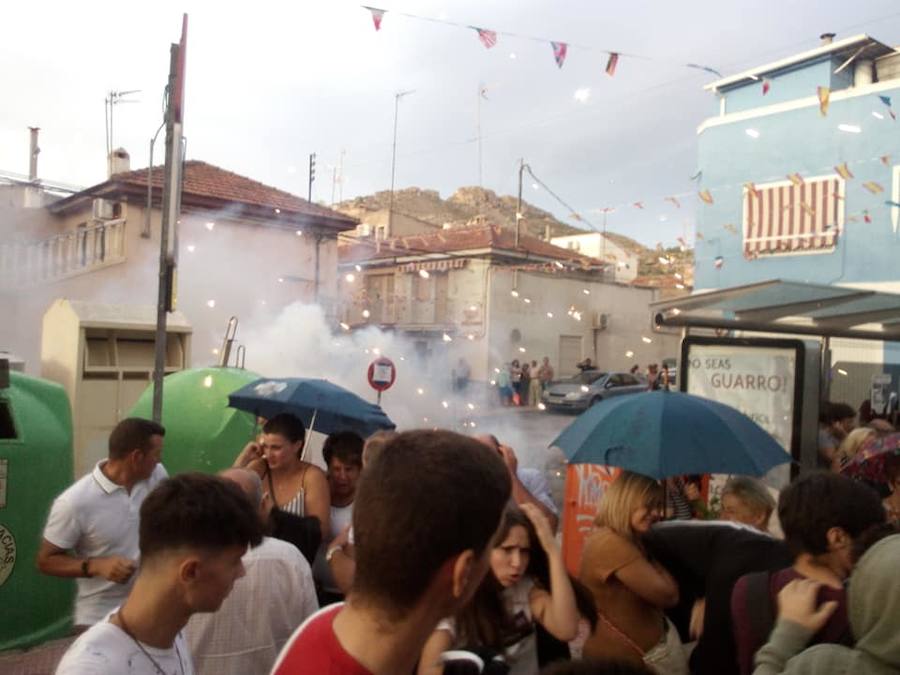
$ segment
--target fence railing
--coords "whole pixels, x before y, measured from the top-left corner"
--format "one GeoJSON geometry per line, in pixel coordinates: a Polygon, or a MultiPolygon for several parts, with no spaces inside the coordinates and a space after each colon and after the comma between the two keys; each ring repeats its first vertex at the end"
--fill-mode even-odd
{"type": "Polygon", "coordinates": [[[99,268],[125,261],[126,219],[117,219],[79,228],[41,241],[0,243],[0,288],[18,288],[60,280],[68,277],[91,272],[99,268]]]}

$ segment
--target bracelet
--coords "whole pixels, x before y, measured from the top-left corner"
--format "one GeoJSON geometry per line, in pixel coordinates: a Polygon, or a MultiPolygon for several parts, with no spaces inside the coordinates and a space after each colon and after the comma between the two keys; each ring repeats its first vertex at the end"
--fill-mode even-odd
{"type": "Polygon", "coordinates": [[[89,565],[90,559],[86,558],[82,560],[81,567],[81,573],[82,577],[89,578],[93,576],[89,571],[89,565]]]}

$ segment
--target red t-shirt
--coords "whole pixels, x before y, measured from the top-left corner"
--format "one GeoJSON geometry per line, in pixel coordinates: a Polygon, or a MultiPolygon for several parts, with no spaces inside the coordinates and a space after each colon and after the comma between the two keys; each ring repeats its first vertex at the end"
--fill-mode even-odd
{"type": "Polygon", "coordinates": [[[333,629],[333,620],[344,604],[340,603],[325,607],[308,618],[293,634],[281,652],[270,675],[372,675],[372,673],[361,665],[341,646],[333,629]]]}

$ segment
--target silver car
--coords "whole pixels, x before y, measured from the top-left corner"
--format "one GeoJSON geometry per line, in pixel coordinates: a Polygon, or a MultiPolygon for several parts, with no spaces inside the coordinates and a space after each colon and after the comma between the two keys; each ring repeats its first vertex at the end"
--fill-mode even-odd
{"type": "Polygon", "coordinates": [[[609,373],[597,370],[586,370],[568,379],[552,382],[542,394],[542,401],[547,409],[583,411],[598,402],[610,397],[642,392],[647,390],[647,382],[637,376],[621,372],[613,372],[609,373]]]}

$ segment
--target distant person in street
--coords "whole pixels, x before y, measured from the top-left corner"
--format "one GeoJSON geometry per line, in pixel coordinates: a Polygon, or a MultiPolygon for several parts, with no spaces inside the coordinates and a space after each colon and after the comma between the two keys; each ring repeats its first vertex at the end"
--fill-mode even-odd
{"type": "Polygon", "coordinates": [[[873,428],[867,426],[853,429],[847,435],[838,446],[833,467],[837,472],[841,472],[853,459],[865,443],[879,435],[877,431],[873,428]]]}
{"type": "Polygon", "coordinates": [[[729,522],[692,520],[688,521],[668,521],[654,524],[643,538],[646,554],[671,573],[678,586],[679,602],[667,610],[667,615],[677,628],[683,642],[697,641],[689,659],[690,672],[695,675],[718,675],[737,672],[737,658],[731,615],[732,590],[737,579],[750,572],[777,569],[789,563],[791,555],[783,542],[750,527],[729,522]]]}
{"type": "Polygon", "coordinates": [[[835,602],[836,609],[812,639],[813,643],[836,643],[852,645],[853,637],[850,633],[844,584],[854,566],[854,543],[871,529],[885,523],[885,514],[877,493],[866,485],[846,477],[823,471],[808,474],[789,485],[780,495],[778,512],[786,543],[795,557],[792,565],[773,572],[742,577],[734,586],[732,597],[732,613],[741,674],[747,675],[753,671],[753,655],[765,642],[774,624],[778,594],[790,581],[808,579],[822,584],[819,596],[821,602],[835,602]]]}
{"type": "Polygon", "coordinates": [[[538,370],[538,378],[540,382],[542,392],[546,390],[554,379],[554,370],[550,363],[549,358],[545,356],[539,369],[538,370]]]}
{"type": "Polygon", "coordinates": [[[648,365],[647,378],[649,391],[656,391],[662,389],[662,382],[658,366],[655,362],[648,365]]]}
{"type": "Polygon", "coordinates": [[[513,392],[512,400],[513,404],[517,406],[522,405],[522,384],[523,370],[518,360],[516,359],[511,362],[510,371],[510,376],[513,392]]]}
{"type": "Polygon", "coordinates": [[[827,470],[839,471],[839,464],[838,449],[840,444],[855,427],[856,412],[846,403],[826,402],[821,403],[818,441],[819,461],[819,467],[827,470]]]}
{"type": "Polygon", "coordinates": [[[37,567],[43,574],[77,579],[74,623],[77,632],[95,624],[123,602],[127,596],[140,561],[138,533],[140,508],[148,493],[168,475],[160,462],[165,431],[162,426],[152,421],[136,418],[127,418],[118,423],[108,438],[108,459],[98,462],[91,472],[81,478],[55,499],[47,520],[37,557],[37,567]]]}
{"type": "MultiPolygon", "coordinates": [[[[193,657],[197,675],[247,675],[268,673],[282,648],[296,628],[319,608],[310,565],[296,547],[283,541],[265,535],[259,545],[246,552],[241,559],[246,575],[235,582],[233,589],[217,612],[193,614],[186,627],[185,635],[193,657]]],[[[237,484],[257,510],[261,526],[268,522],[268,511],[272,504],[264,500],[261,480],[254,471],[231,468],[220,473],[221,478],[237,484]]]]}
{"type": "Polygon", "coordinates": [[[520,405],[525,406],[530,406],[530,384],[532,376],[530,366],[527,360],[522,363],[522,377],[520,383],[519,393],[520,397],[520,405]]]}
{"type": "MultiPolygon", "coordinates": [[[[294,415],[282,413],[267,420],[263,427],[263,444],[252,442],[246,445],[233,464],[233,468],[246,468],[256,471],[262,478],[265,492],[272,501],[273,507],[298,517],[312,516],[318,518],[323,538],[330,530],[330,491],[326,474],[318,467],[302,459],[306,430],[302,421],[294,415]]],[[[280,536],[276,529],[274,536],[280,536]]]]}
{"type": "Polygon", "coordinates": [[[512,404],[514,391],[512,384],[511,373],[511,364],[505,363],[500,370],[497,379],[497,383],[500,400],[501,405],[505,407],[512,404]]]}
{"type": "Polygon", "coordinates": [[[676,581],[666,568],[648,555],[642,539],[661,516],[663,507],[663,488],[657,481],[643,475],[624,471],[607,488],[600,501],[594,531],[585,542],[579,579],[593,592],[599,616],[597,627],[584,644],[583,656],[588,659],[612,659],[635,665],[647,665],[662,673],[674,675],[687,675],[687,663],[677,631],[665,617],[664,609],[678,605],[679,591],[676,581]]]}
{"type": "Polygon", "coordinates": [[[768,533],[771,516],[776,506],[775,500],[763,482],[757,479],[747,476],[732,476],[726,483],[721,494],[721,519],[748,525],[762,532],[768,533]]]}
{"type": "Polygon", "coordinates": [[[499,456],[474,439],[446,431],[418,431],[399,434],[366,469],[355,498],[354,525],[357,568],[353,587],[345,604],[331,605],[310,618],[295,632],[273,668],[272,675],[320,675],[327,673],[350,675],[394,675],[412,673],[425,643],[442,617],[454,615],[470,598],[488,570],[490,545],[511,492],[508,474],[499,456]]]}
{"type": "Polygon", "coordinates": [[[855,638],[855,645],[826,644],[805,648],[816,634],[820,633],[840,607],[832,600],[822,602],[823,584],[809,579],[793,581],[780,591],[778,597],[778,618],[773,631],[765,645],[756,654],[754,675],[774,675],[778,673],[793,675],[812,673],[823,675],[865,674],[870,675],[897,675],[900,671],[900,639],[897,628],[897,618],[900,614],[900,576],[897,572],[897,562],[900,558],[900,535],[892,535],[878,541],[861,557],[849,580],[847,603],[851,633],[855,638]]]}
{"type": "Polygon", "coordinates": [[[542,390],[542,384],[540,378],[540,373],[537,361],[531,361],[530,374],[528,404],[532,407],[536,407],[540,402],[542,390]]]}
{"type": "Polygon", "coordinates": [[[452,372],[453,386],[454,391],[461,392],[465,391],[468,386],[471,374],[471,368],[465,358],[460,357],[455,367],[452,372]]]}
{"type": "Polygon", "coordinates": [[[512,500],[516,505],[530,504],[539,509],[547,519],[552,529],[556,531],[559,519],[557,507],[553,500],[546,477],[539,469],[519,467],[517,457],[514,450],[510,447],[501,443],[497,437],[491,434],[481,434],[473,437],[499,454],[507,468],[512,487],[512,500]]]}
{"type": "Polygon", "coordinates": [[[134,675],[194,675],[192,657],[181,631],[194,613],[217,611],[230,592],[235,581],[244,575],[242,560],[249,546],[257,546],[262,538],[262,527],[258,514],[244,493],[233,483],[214,476],[192,473],[163,480],[144,500],[140,510],[139,540],[141,563],[134,585],[123,604],[79,637],[66,652],[56,670],[56,675],[101,675],[119,673],[134,675]]]}
{"type": "Polygon", "coordinates": [[[630,374],[635,376],[640,375],[640,368],[639,364],[634,364],[629,371],[630,374]]]}
{"type": "Polygon", "coordinates": [[[362,469],[363,439],[353,432],[339,432],[328,437],[323,446],[323,458],[327,467],[331,498],[330,519],[330,531],[326,533],[313,566],[314,576],[317,585],[320,604],[324,606],[343,599],[343,592],[336,582],[331,572],[330,564],[332,556],[338,551],[334,546],[342,547],[342,541],[335,542],[342,533],[351,526],[354,500],[362,469]]]}
{"type": "Polygon", "coordinates": [[[595,368],[590,357],[588,357],[577,363],[576,366],[582,372],[595,369],[595,368]]]}

